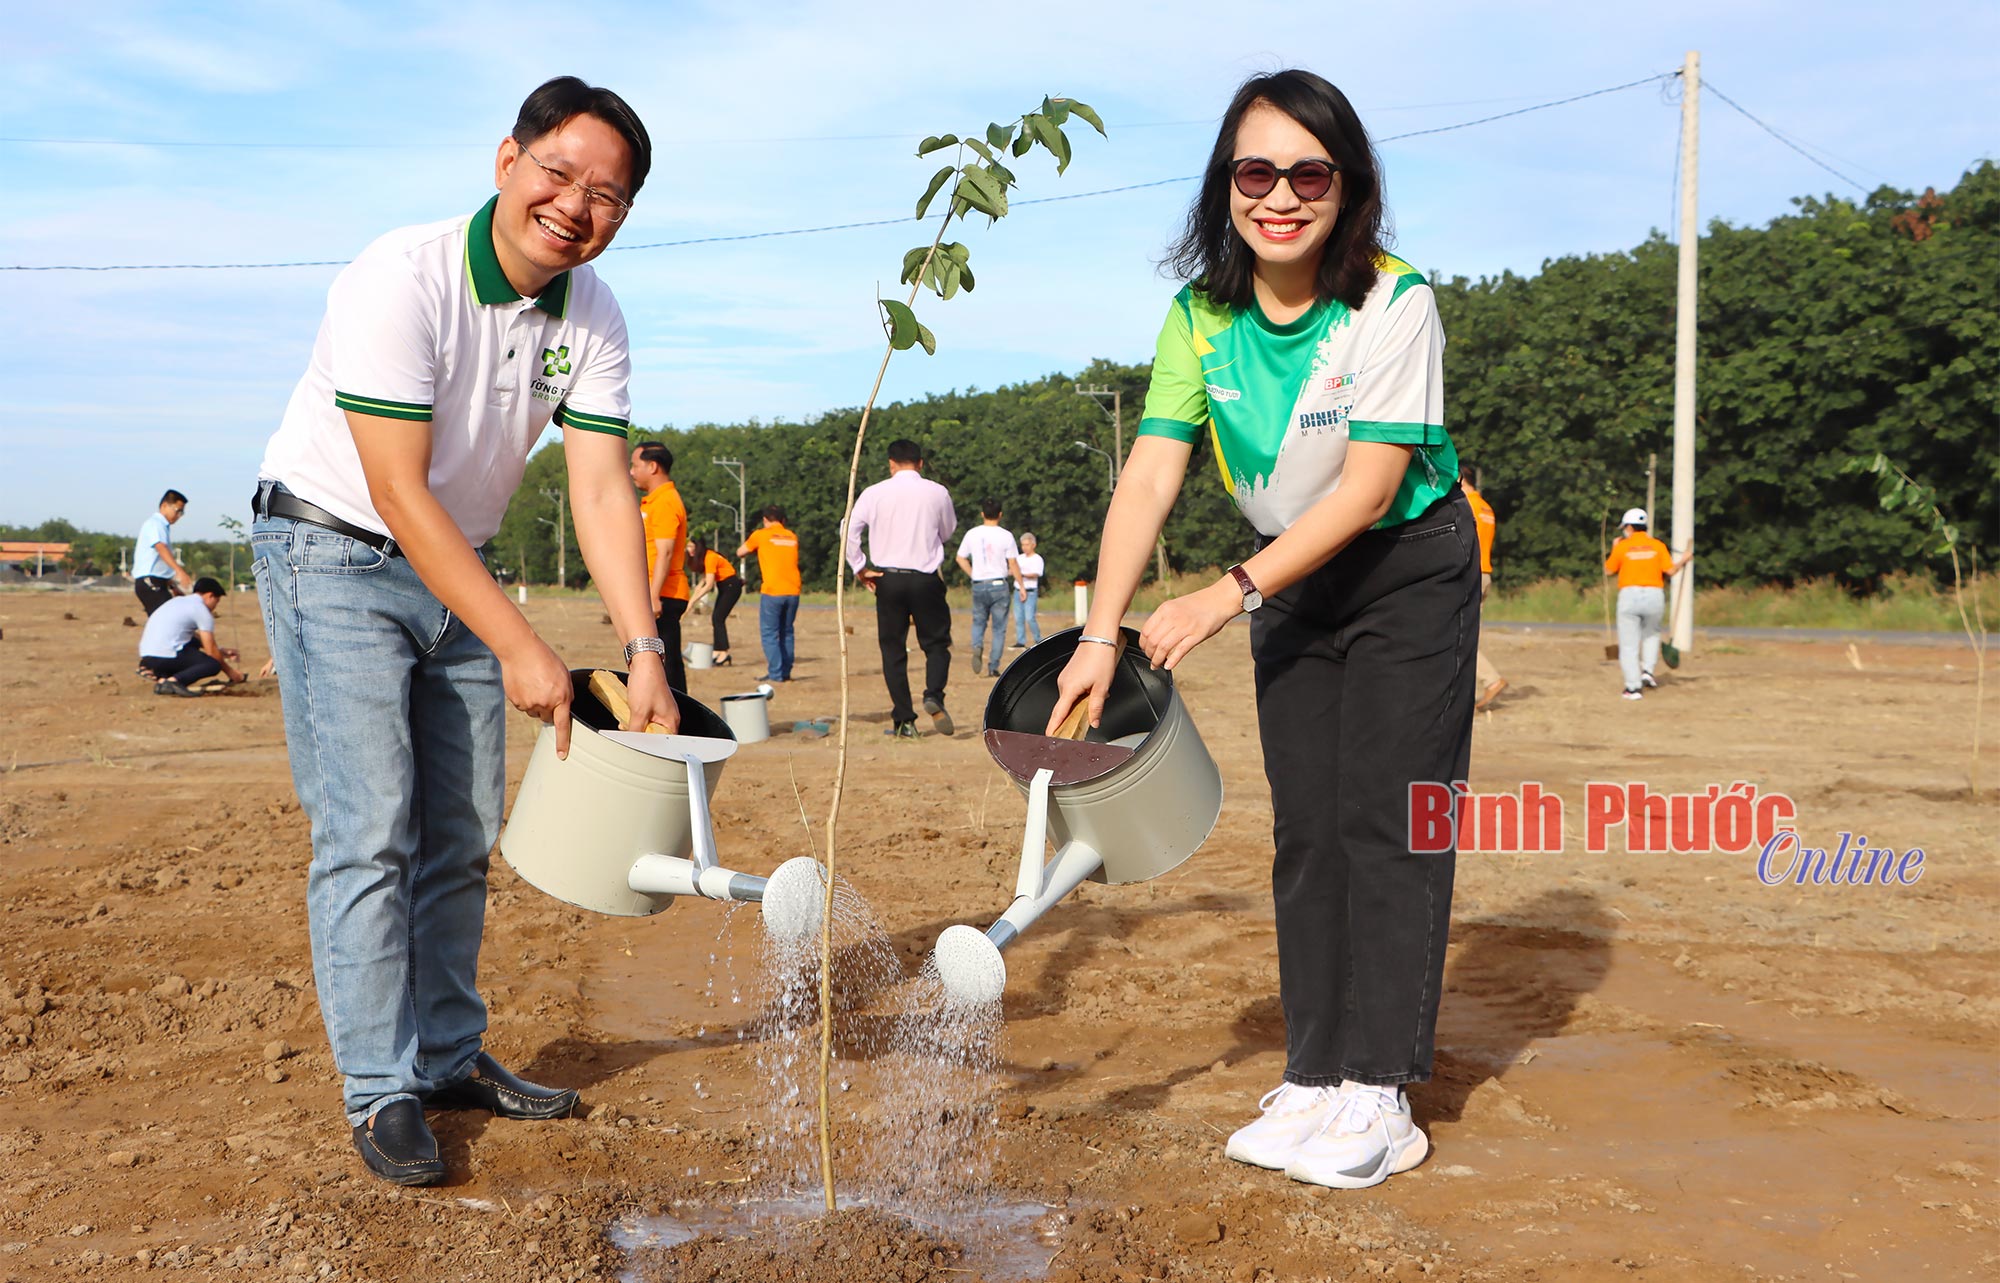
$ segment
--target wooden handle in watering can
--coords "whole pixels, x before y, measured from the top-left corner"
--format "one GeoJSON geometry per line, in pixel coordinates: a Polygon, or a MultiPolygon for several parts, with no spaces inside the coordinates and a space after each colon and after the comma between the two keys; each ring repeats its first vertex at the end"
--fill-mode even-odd
{"type": "MultiPolygon", "coordinates": [[[[624,682],[617,674],[607,670],[594,670],[589,683],[589,691],[616,719],[615,729],[624,727],[632,718],[624,682]]],[[[647,733],[668,734],[667,730],[650,722],[644,729],[647,733]]]]}
{"type": "MultiPolygon", "coordinates": [[[[1079,700],[1056,729],[1053,738],[1069,740],[1083,740],[1089,731],[1089,701],[1087,697],[1079,700]]],[[[1116,633],[1114,661],[1114,680],[1128,643],[1124,630],[1120,628],[1116,633]]]]}

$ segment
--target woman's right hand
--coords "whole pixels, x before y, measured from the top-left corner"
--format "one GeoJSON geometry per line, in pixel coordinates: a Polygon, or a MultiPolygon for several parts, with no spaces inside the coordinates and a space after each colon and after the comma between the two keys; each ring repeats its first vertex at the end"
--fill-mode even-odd
{"type": "Polygon", "coordinates": [[[1088,699],[1088,724],[1093,727],[1099,726],[1106,700],[1116,671],[1117,651],[1114,647],[1093,642],[1080,642],[1058,679],[1058,697],[1044,734],[1052,736],[1080,699],[1088,699]]]}

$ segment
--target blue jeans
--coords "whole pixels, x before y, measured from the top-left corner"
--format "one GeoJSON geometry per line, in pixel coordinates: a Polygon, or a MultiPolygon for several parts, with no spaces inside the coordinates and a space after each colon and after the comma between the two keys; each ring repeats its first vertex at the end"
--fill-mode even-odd
{"type": "Polygon", "coordinates": [[[1017,645],[1028,646],[1028,631],[1032,627],[1034,644],[1039,644],[1042,639],[1037,612],[1039,591],[1037,586],[1025,587],[1025,597],[1015,600],[1015,638],[1017,645]]]}
{"type": "Polygon", "coordinates": [[[1004,647],[1012,589],[1008,581],[1002,580],[974,581],[973,589],[972,649],[976,664],[980,662],[982,649],[989,650],[990,656],[985,662],[989,671],[997,672],[1004,647]],[[991,625],[990,648],[985,645],[989,621],[991,625]]]}
{"type": "Polygon", "coordinates": [[[766,676],[779,680],[790,680],[794,659],[794,631],[800,600],[799,595],[779,596],[760,594],[760,636],[766,660],[766,676]]]}
{"type": "Polygon", "coordinates": [[[408,562],[334,532],[284,518],[262,517],[252,527],[253,569],[277,673],[295,789],[310,822],[313,853],[307,884],[311,945],[319,1002],[351,1123],[358,1125],[386,1104],[436,1090],[468,1074],[486,1028],[486,1010],[475,985],[486,898],[488,856],[500,828],[504,794],[504,696],[500,666],[492,652],[430,594],[408,562]]]}

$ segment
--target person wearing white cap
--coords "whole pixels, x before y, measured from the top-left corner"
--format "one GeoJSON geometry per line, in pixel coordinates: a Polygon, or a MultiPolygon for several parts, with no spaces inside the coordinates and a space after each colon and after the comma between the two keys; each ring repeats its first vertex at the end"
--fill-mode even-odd
{"type": "Polygon", "coordinates": [[[1648,513],[1642,508],[1630,508],[1621,517],[1622,536],[1615,542],[1605,563],[1605,574],[1618,576],[1617,624],[1619,656],[1625,700],[1639,700],[1645,688],[1658,687],[1654,675],[1660,651],[1660,630],[1665,611],[1665,577],[1679,570],[1693,556],[1692,544],[1677,562],[1666,545],[1648,532],[1648,513]]]}

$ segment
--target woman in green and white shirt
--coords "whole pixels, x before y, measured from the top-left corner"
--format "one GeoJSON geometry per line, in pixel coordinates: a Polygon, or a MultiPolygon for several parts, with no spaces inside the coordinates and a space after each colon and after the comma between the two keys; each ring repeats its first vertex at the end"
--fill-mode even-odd
{"type": "Polygon", "coordinates": [[[1170,669],[1240,613],[1250,612],[1260,730],[1273,803],[1280,994],[1287,1021],[1287,1069],[1257,1118],[1230,1136],[1228,1156],[1318,1184],[1358,1189],[1415,1166],[1429,1150],[1401,1089],[1430,1076],[1454,867],[1452,843],[1411,840],[1411,786],[1467,777],[1479,608],[1477,538],[1442,411],[1442,334],[1431,290],[1417,271],[1383,251],[1380,167],[1359,118],[1337,88],[1310,72],[1292,70],[1248,80],[1229,106],[1173,264],[1190,283],[1174,298],[1161,333],[1143,422],[1107,517],[1090,620],[1063,676],[1051,728],[1082,697],[1095,725],[1113,674],[1115,634],[1185,477],[1196,437],[1206,429],[1225,485],[1256,533],[1254,554],[1209,586],[1160,606],[1140,631],[1140,645],[1154,666],[1170,669]]]}

